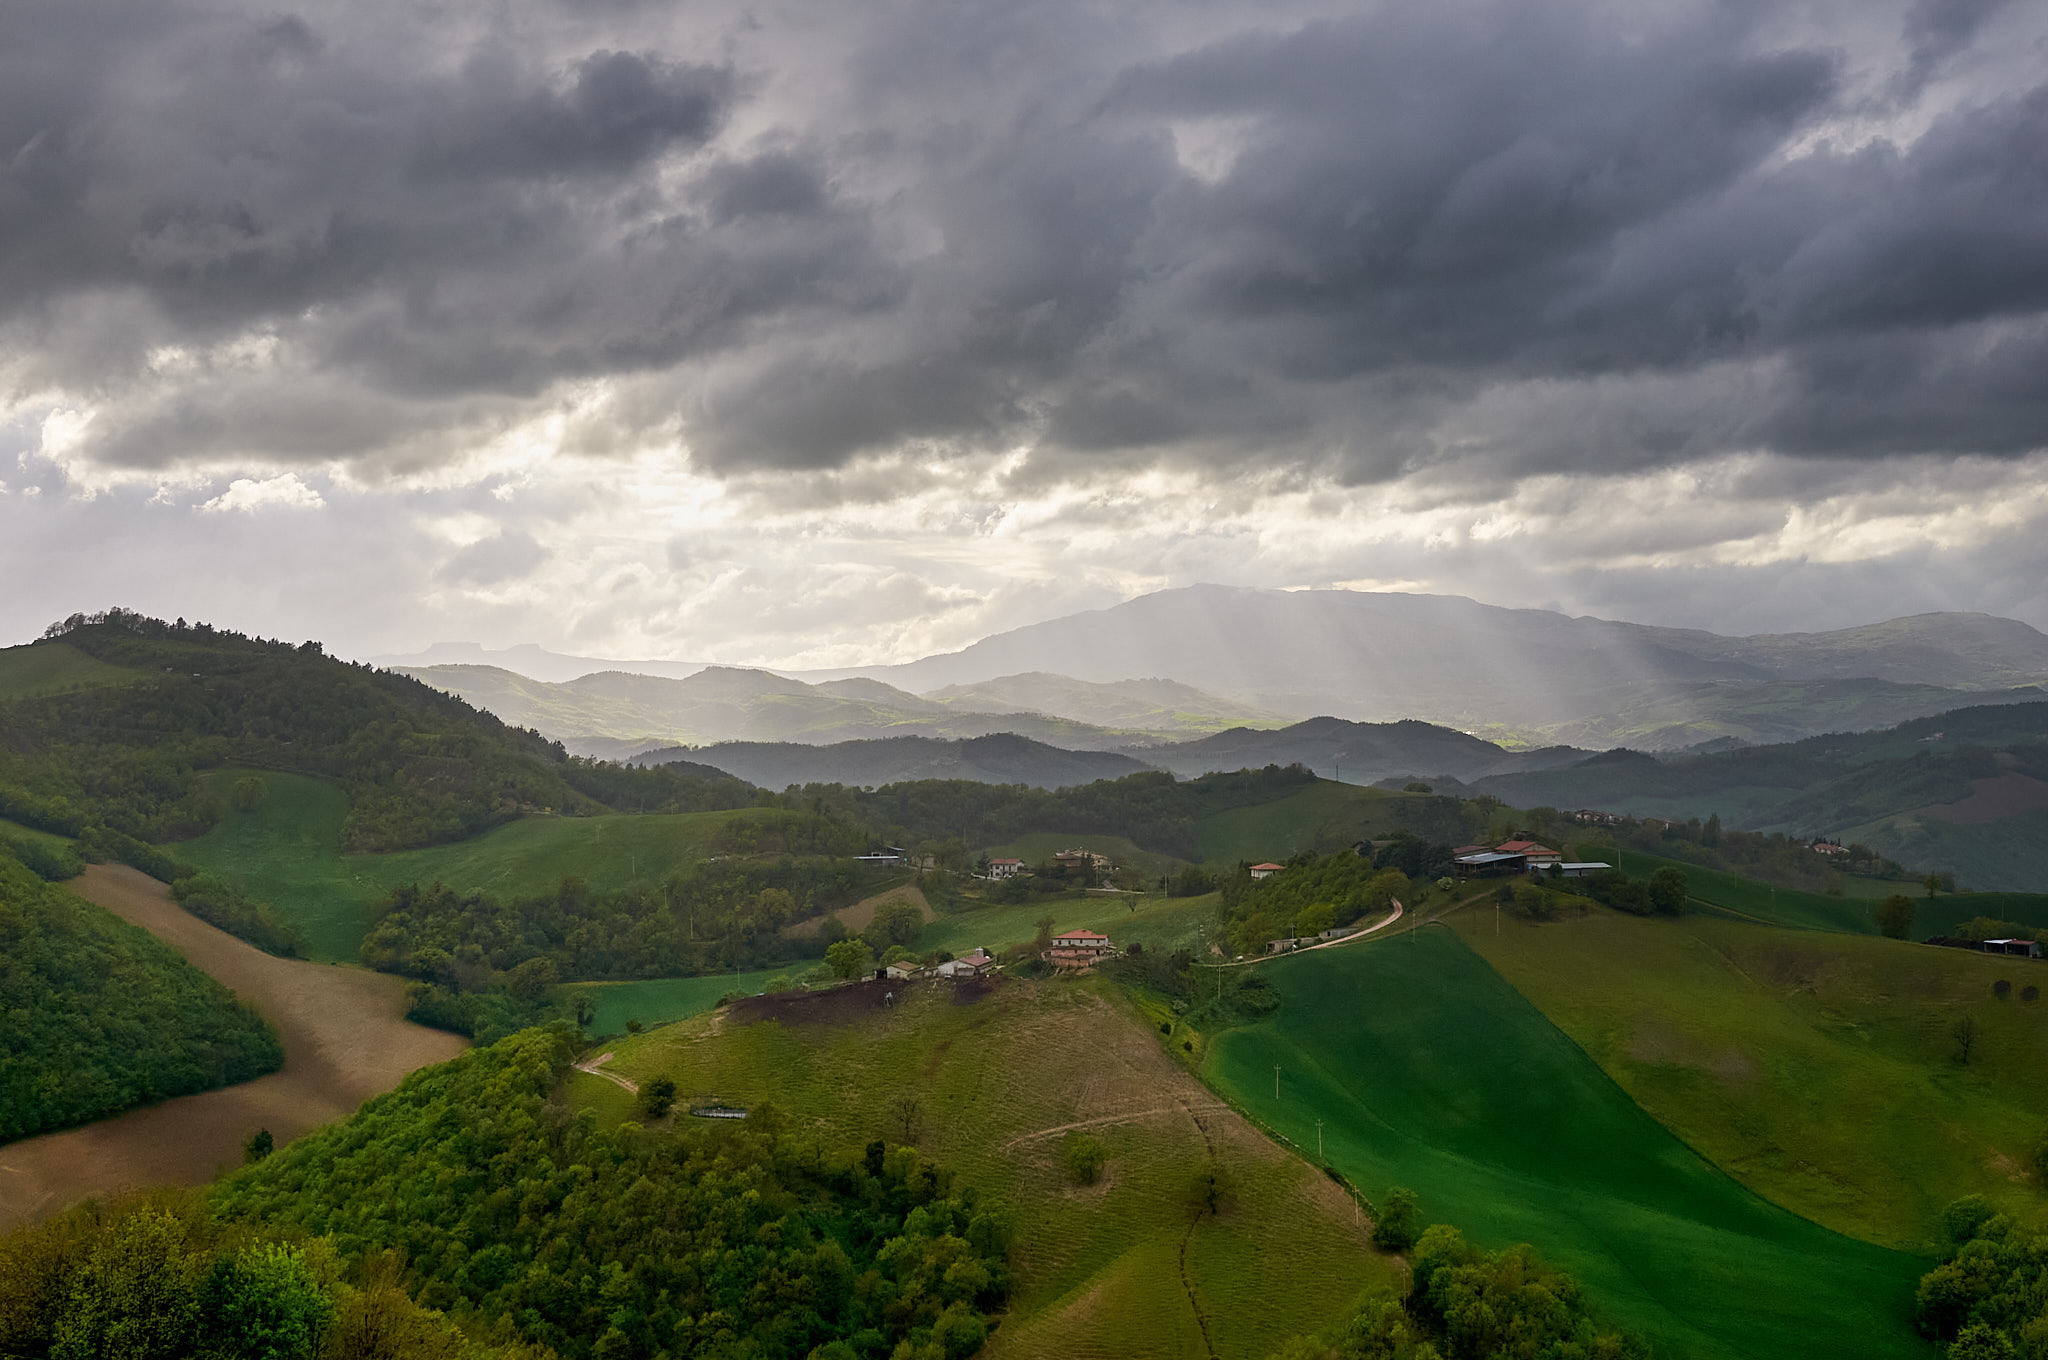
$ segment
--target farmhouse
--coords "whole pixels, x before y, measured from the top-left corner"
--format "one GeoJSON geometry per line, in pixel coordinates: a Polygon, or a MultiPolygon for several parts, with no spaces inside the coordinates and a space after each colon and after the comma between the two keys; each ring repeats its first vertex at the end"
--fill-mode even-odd
{"type": "Polygon", "coordinates": [[[1526,872],[1529,863],[1524,855],[1497,851],[1484,851],[1476,853],[1458,856],[1454,860],[1455,871],[1460,878],[1495,877],[1526,872]]]}
{"type": "Polygon", "coordinates": [[[1811,851],[1827,856],[1845,855],[1848,853],[1847,848],[1838,843],[1822,840],[1817,840],[1811,843],[1811,851]]]}
{"type": "Polygon", "coordinates": [[[1096,954],[1109,953],[1113,947],[1108,936],[1099,933],[1083,929],[1065,932],[1054,936],[1051,942],[1053,949],[1086,951],[1096,954]]]}
{"type": "Polygon", "coordinates": [[[1497,853],[1519,855],[1524,857],[1529,867],[1533,868],[1544,864],[1562,862],[1564,857],[1560,852],[1528,840],[1511,840],[1493,848],[1497,853]]]}
{"type": "Polygon", "coordinates": [[[1076,868],[1106,870],[1112,867],[1109,856],[1076,848],[1056,852],[1052,858],[1054,863],[1060,867],[1069,869],[1076,868]]]}
{"type": "Polygon", "coordinates": [[[1264,880],[1284,870],[1284,865],[1269,862],[1252,865],[1249,874],[1254,881],[1264,880]]]}
{"type": "Polygon", "coordinates": [[[1023,861],[1015,858],[999,858],[988,861],[988,877],[993,880],[1008,879],[1018,874],[1023,869],[1023,861]]]}
{"type": "Polygon", "coordinates": [[[937,965],[931,971],[941,977],[955,978],[980,976],[994,968],[994,958],[984,949],[978,948],[969,954],[937,965]]]}
{"type": "Polygon", "coordinates": [[[885,975],[891,980],[910,980],[922,975],[926,970],[920,962],[914,959],[906,958],[890,964],[884,969],[885,975]]]}

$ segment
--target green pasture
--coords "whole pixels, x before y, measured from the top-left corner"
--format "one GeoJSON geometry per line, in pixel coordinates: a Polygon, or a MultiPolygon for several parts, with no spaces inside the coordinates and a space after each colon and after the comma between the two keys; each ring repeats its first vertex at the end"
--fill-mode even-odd
{"type": "MultiPolygon", "coordinates": [[[[1015,1286],[1004,1324],[991,1336],[984,1360],[1044,1357],[1062,1360],[1174,1360],[1207,1354],[1202,1326],[1222,1360],[1265,1360],[1292,1334],[1332,1328],[1369,1292],[1398,1288],[1398,1266],[1366,1248],[1364,1227],[1347,1199],[1315,1171],[1225,1113],[1201,1109],[1213,1098],[1161,1051],[1158,1034],[1106,980],[1005,983],[967,1005],[949,982],[902,987],[893,1005],[849,988],[810,998],[811,1015],[753,1021],[726,1011],[606,1045],[617,1054],[607,1069],[637,1081],[665,1074],[677,1081],[681,1103],[775,1104],[791,1128],[835,1151],[882,1139],[908,1141],[1013,1213],[1015,1286]],[[1063,1131],[1078,1122],[1102,1142],[1108,1160],[1096,1185],[1076,1185],[1062,1162],[1063,1131]],[[1197,1210],[1195,1177],[1213,1158],[1231,1179],[1232,1201],[1218,1217],[1197,1210]]],[[[579,1080],[568,1093],[603,1114],[617,1099],[579,1080]]]]}
{"type": "Polygon", "coordinates": [[[1077,848],[1107,855],[1115,866],[1137,869],[1154,887],[1159,876],[1177,872],[1184,863],[1168,855],[1144,850],[1125,838],[1105,835],[1078,835],[1070,833],[1032,833],[981,852],[991,857],[1014,857],[1032,866],[1048,860],[1057,852],[1077,848]]]}
{"type": "Polygon", "coordinates": [[[1645,919],[1599,910],[1540,926],[1467,914],[1455,923],[1464,940],[1600,1065],[1628,1094],[1685,1142],[1763,1196],[1845,1234],[1908,1249],[1932,1248],[1940,1208],[1965,1194],[1982,1194],[2008,1212],[2030,1217],[2044,1209],[2038,1181],[2028,1173],[2032,1147],[2048,1119],[2048,1004],[2019,998],[2027,982],[2048,983],[2048,966],[1865,936],[1795,932],[1721,918],[1645,919]],[[1967,1017],[1973,1027],[1969,1062],[1961,1062],[1954,1026],[1967,1017]],[[2006,1000],[1991,990],[2000,977],[2013,984],[2006,1000]]]}
{"type": "Polygon", "coordinates": [[[1213,1085],[1311,1156],[1320,1156],[1376,1198],[1398,1183],[1418,1192],[1426,1218],[1452,1223],[1489,1248],[1524,1240],[1582,1280],[1603,1317],[1649,1337],[1659,1354],[1705,1360],[1740,1357],[1811,1360],[1933,1355],[1910,1327],[1914,1288],[1928,1261],[1835,1234],[1764,1200],[1709,1164],[1638,1106],[1569,1038],[1448,929],[1437,926],[1397,940],[1290,956],[1261,968],[1283,1001],[1274,1017],[1213,1038],[1203,1069],[1213,1085]]]}
{"type": "MultiPolygon", "coordinates": [[[[258,899],[269,901],[302,930],[311,959],[354,961],[374,904],[396,885],[441,881],[459,889],[509,895],[552,892],[563,877],[581,876],[602,892],[657,882],[678,866],[704,858],[715,832],[740,812],[526,818],[458,843],[385,854],[343,854],[340,835],[347,810],[343,791],[331,782],[298,775],[261,772],[269,796],[252,812],[229,811],[213,832],[175,847],[175,854],[207,870],[234,876],[258,899]]],[[[228,807],[227,788],[248,771],[221,771],[211,776],[228,807]]]]}
{"type": "Polygon", "coordinates": [[[1632,875],[1645,876],[1669,864],[1685,872],[1693,899],[1737,918],[1795,928],[1875,935],[1874,908],[1882,897],[1901,892],[1916,903],[1914,934],[1918,940],[1951,933],[1961,923],[1983,915],[2048,930],[2048,895],[2015,893],[1938,894],[1928,899],[1920,885],[1845,878],[1845,897],[1835,897],[1776,887],[1731,874],[1624,849],[1618,855],[1618,866],[1632,875]]]}
{"type": "Polygon", "coordinates": [[[69,690],[133,683],[144,677],[142,672],[105,663],[66,643],[56,642],[0,648],[0,701],[28,698],[69,690]]]}
{"type": "Polygon", "coordinates": [[[1287,797],[1263,804],[1228,810],[1205,817],[1196,828],[1203,862],[1219,864],[1284,860],[1307,849],[1323,853],[1349,848],[1360,839],[1387,834],[1400,825],[1398,808],[1410,795],[1320,780],[1287,797]]]}
{"type": "Polygon", "coordinates": [[[55,847],[68,847],[74,844],[71,838],[52,833],[4,818],[0,818],[0,833],[13,838],[55,847]]]}
{"type": "Polygon", "coordinates": [[[629,1020],[637,1020],[649,1027],[704,1014],[714,1009],[720,998],[730,993],[753,994],[791,985],[815,964],[807,961],[793,966],[740,973],[721,973],[693,977],[611,982],[590,982],[563,984],[560,993],[587,993],[595,1003],[595,1015],[588,1029],[594,1035],[624,1035],[629,1020]]]}

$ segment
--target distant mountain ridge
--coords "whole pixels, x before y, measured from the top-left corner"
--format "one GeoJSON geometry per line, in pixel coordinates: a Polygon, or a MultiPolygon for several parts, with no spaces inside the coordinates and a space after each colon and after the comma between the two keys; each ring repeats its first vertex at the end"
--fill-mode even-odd
{"type": "Polygon", "coordinates": [[[1794,732],[1807,701],[1796,687],[1855,679],[1949,691],[1921,694],[1883,714],[1894,721],[1979,700],[1974,696],[2048,680],[2048,636],[2016,621],[1975,614],[1926,614],[1832,632],[1727,638],[1717,634],[1486,605],[1461,597],[1323,590],[1262,590],[1203,585],[1158,592],[1122,604],[1008,631],[956,652],[899,665],[805,674],[807,679],[862,675],[915,691],[980,683],[999,675],[1040,667],[1052,656],[1075,678],[1105,683],[1133,675],[1160,675],[1265,709],[1381,722],[1412,718],[1541,745],[1568,729],[1574,742],[1603,745],[1604,722],[1654,701],[1667,710],[1656,726],[1657,746],[1670,749],[1728,734],[1754,740],[1728,713],[1741,710],[1744,687],[1772,685],[1794,732]]]}
{"type": "Polygon", "coordinates": [[[718,769],[766,789],[780,790],[796,784],[821,783],[872,786],[921,780],[960,780],[1057,788],[1122,777],[1150,768],[1138,759],[1117,753],[1067,750],[1009,733],[957,740],[910,736],[825,744],[731,742],[691,749],[652,750],[633,758],[633,764],[657,766],[679,759],[718,769]]]}
{"type": "MultiPolygon", "coordinates": [[[[1413,718],[1522,746],[1629,746],[1669,752],[1715,741],[1766,744],[1836,730],[1867,730],[1969,705],[2036,700],[2048,675],[2048,636],[2018,621],[1968,613],[1923,614],[1834,631],[1726,637],[1714,633],[1486,605],[1463,597],[1331,590],[1283,591],[1199,584],[992,635],[962,650],[900,664],[813,671],[742,671],[811,685],[812,698],[872,706],[864,719],[847,707],[838,720],[753,727],[652,725],[645,688],[595,676],[636,672],[684,680],[704,671],[690,662],[603,662],[526,647],[491,653],[470,644],[443,644],[428,655],[495,658],[503,670],[572,675],[558,682],[582,686],[550,722],[528,723],[554,735],[588,734],[592,754],[641,734],[691,741],[736,737],[819,741],[907,732],[955,737],[1002,729],[947,721],[947,711],[1034,714],[1079,726],[1061,729],[1018,720],[1005,729],[1057,743],[1103,749],[1135,729],[1167,739],[1210,734],[1232,725],[1277,726],[1296,714],[1381,723],[1413,718]],[[599,719],[592,698],[643,706],[639,719],[599,719]]],[[[447,667],[401,667],[424,678],[447,667]]],[[[488,706],[482,693],[454,690],[488,706]]]]}

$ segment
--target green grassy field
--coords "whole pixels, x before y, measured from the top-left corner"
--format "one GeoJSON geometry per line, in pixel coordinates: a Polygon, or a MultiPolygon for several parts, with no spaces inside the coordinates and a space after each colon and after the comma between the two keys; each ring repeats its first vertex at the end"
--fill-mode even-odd
{"type": "Polygon", "coordinates": [[[1241,861],[1284,860],[1306,849],[1324,853],[1351,847],[1360,838],[1386,834],[1399,825],[1397,808],[1410,796],[1361,786],[1319,781],[1297,793],[1269,803],[1221,812],[1204,819],[1197,828],[1202,858],[1209,863],[1233,864],[1241,861]]]}
{"type": "Polygon", "coordinates": [[[685,978],[565,984],[559,991],[588,993],[595,1002],[595,1016],[588,1030],[593,1035],[624,1035],[628,1020],[637,1020],[650,1027],[710,1012],[727,993],[752,994],[791,984],[813,965],[809,960],[793,966],[735,974],[725,973],[685,978]]]}
{"type": "Polygon", "coordinates": [[[1899,891],[1915,900],[1914,937],[1919,940],[1950,933],[1961,923],[1982,915],[2048,930],[2048,895],[2009,893],[1940,894],[1930,900],[1917,885],[1847,880],[1860,886],[1882,888],[1883,892],[1854,892],[1839,898],[1775,887],[1734,875],[1624,849],[1615,862],[1630,875],[1645,876],[1666,865],[1675,865],[1686,874],[1692,898],[1735,917],[1795,928],[1875,935],[1876,931],[1872,913],[1878,899],[1899,891]]]}
{"type": "MultiPolygon", "coordinates": [[[[759,1021],[725,1011],[616,1043],[610,1069],[637,1080],[665,1073],[677,1080],[684,1103],[773,1101],[797,1128],[834,1148],[905,1136],[894,1106],[902,1096],[917,1101],[911,1132],[919,1147],[1016,1214],[1015,1286],[1008,1315],[983,1354],[991,1360],[1041,1356],[1072,1360],[1203,1356],[1208,1342],[1223,1360],[1263,1360],[1289,1335],[1332,1327],[1369,1291],[1398,1288],[1398,1266],[1366,1248],[1364,1224],[1341,1189],[1243,1124],[1161,1051],[1159,1037],[1109,983],[1094,979],[1002,984],[969,1005],[947,984],[915,984],[884,1007],[878,989],[833,991],[759,1021]],[[1097,1185],[1074,1184],[1061,1163],[1063,1131],[1079,1122],[1105,1145],[1108,1161],[1097,1185]],[[1219,1216],[1197,1212],[1194,1177],[1213,1160],[1235,1186],[1219,1216]]],[[[589,1096],[615,1109],[609,1092],[589,1096]]]]}
{"type": "Polygon", "coordinates": [[[143,677],[141,672],[105,663],[63,642],[0,648],[0,700],[23,699],[67,690],[133,683],[143,677]]]}
{"type": "Polygon", "coordinates": [[[2048,1065],[2048,1015],[2043,1003],[1993,997],[1994,979],[2048,981],[2048,967],[1871,937],[1789,931],[1718,918],[1644,919],[1598,910],[1539,927],[1470,913],[1456,921],[1461,936],[1667,1128],[1760,1194],[1840,1232],[1906,1249],[1931,1249],[1941,1206],[1966,1194],[1982,1194],[2007,1211],[2030,1217],[2044,1206],[2030,1170],[2031,1148],[2048,1118],[2048,1090],[2036,1078],[2048,1065]],[[1958,1063],[1954,1025],[1967,1016],[1975,1026],[1970,1062],[1958,1063]]]}
{"type": "Polygon", "coordinates": [[[75,842],[70,838],[29,826],[0,817],[0,833],[14,838],[57,847],[67,847],[75,842]]]}
{"type": "MultiPolygon", "coordinates": [[[[564,876],[581,876],[602,892],[655,883],[677,866],[703,858],[716,831],[740,812],[527,818],[455,844],[384,854],[342,854],[340,835],[347,808],[342,791],[331,782],[295,775],[261,772],[269,796],[255,812],[230,812],[222,824],[206,835],[175,847],[177,855],[203,868],[237,877],[254,896],[272,903],[304,932],[309,958],[354,961],[372,906],[394,886],[439,880],[457,888],[511,895],[552,891],[564,876]]],[[[223,771],[212,776],[222,787],[249,772],[223,771]]]]}
{"type": "Polygon", "coordinates": [[[1426,1217],[1455,1224],[1484,1246],[1526,1241],[1584,1281],[1603,1316],[1650,1338],[1660,1354],[1715,1360],[1725,1357],[1846,1358],[1933,1355],[1909,1327],[1914,1289],[1927,1261],[1837,1235],[1760,1198],[1706,1162],[1628,1098],[1577,1045],[1444,926],[1407,938],[1292,956],[1261,967],[1284,1003],[1274,1017],[1213,1039],[1203,1069],[1214,1086],[1299,1146],[1314,1149],[1375,1197],[1397,1183],[1417,1190],[1426,1217]]]}
{"type": "Polygon", "coordinates": [[[998,846],[989,847],[981,852],[991,857],[1013,857],[1034,865],[1049,859],[1057,851],[1079,848],[1107,855],[1116,866],[1136,869],[1155,886],[1159,875],[1176,872],[1184,863],[1167,855],[1144,850],[1125,838],[1105,835],[1077,835],[1069,833],[1033,833],[998,846]]]}

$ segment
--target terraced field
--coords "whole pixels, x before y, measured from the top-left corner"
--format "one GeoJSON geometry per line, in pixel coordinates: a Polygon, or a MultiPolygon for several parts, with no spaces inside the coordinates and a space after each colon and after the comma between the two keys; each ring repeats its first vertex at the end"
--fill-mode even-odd
{"type": "MultiPolygon", "coordinates": [[[[846,988],[798,1002],[771,997],[615,1044],[611,1069],[632,1078],[671,1074],[689,1102],[772,1103],[831,1145],[905,1137],[901,1099],[914,1101],[909,1131],[917,1144],[1017,1215],[1016,1286],[1009,1315],[984,1352],[992,1360],[1021,1357],[1263,1360],[1292,1333],[1318,1331],[1337,1323],[1367,1291],[1396,1288],[1399,1268],[1367,1247],[1367,1224],[1343,1190],[1253,1130],[1165,1055],[1155,1033],[1105,981],[1012,983],[957,993],[951,983],[846,988]],[[1063,1171],[1062,1140],[1076,1126],[1102,1140],[1109,1158],[1098,1184],[1078,1185],[1063,1171]],[[1198,1205],[1195,1178],[1211,1164],[1221,1168],[1230,1190],[1213,1216],[1198,1205]]],[[[611,1118],[623,1115],[623,1101],[587,1077],[571,1084],[572,1096],[611,1118]]]]}
{"type": "Polygon", "coordinates": [[[1524,1240],[1581,1278],[1608,1319],[1648,1336],[1660,1354],[1710,1360],[1744,1357],[1814,1360],[1933,1355],[1909,1327],[1914,1290],[1925,1260],[1837,1235],[1760,1198],[1702,1159],[1626,1096],[1581,1049],[1446,927],[1436,925],[1411,937],[1293,956],[1260,967],[1284,1003],[1271,1019],[1217,1036],[1208,1047],[1203,1074],[1217,1089],[1300,1147],[1315,1149],[1373,1196],[1401,1183],[1418,1191],[1426,1217],[1452,1223],[1490,1248],[1524,1240]]]}
{"type": "Polygon", "coordinates": [[[1758,1193],[1824,1225],[1855,1236],[1908,1249],[1931,1247],[1941,1206],[1966,1194],[1982,1194],[2010,1213],[2030,1216],[2042,1209],[2041,1186],[2029,1170],[2032,1147],[2048,1119],[2048,1091],[2037,1078],[2048,1066],[2048,1008],[2021,999],[2026,983],[2048,983],[2048,966],[1868,937],[1791,931],[1708,917],[1647,920],[1599,910],[1541,926],[1468,917],[1458,921],[1459,935],[1663,1125],[1758,1193]],[[1969,1062],[1960,1062],[1955,1026],[1967,1018],[1973,1029],[1969,1062]],[[2003,1000],[1992,991],[1999,978],[2013,984],[2003,1000]]]}

